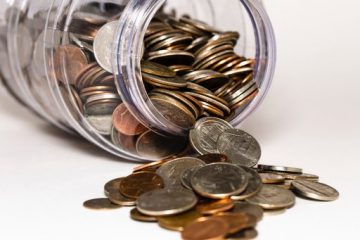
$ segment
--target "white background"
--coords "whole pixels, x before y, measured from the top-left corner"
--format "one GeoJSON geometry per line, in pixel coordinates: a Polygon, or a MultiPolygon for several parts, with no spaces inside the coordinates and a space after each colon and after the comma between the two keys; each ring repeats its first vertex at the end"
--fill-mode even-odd
{"type": "MultiPolygon", "coordinates": [[[[297,199],[297,205],[282,215],[266,217],[259,225],[259,239],[358,239],[359,215],[360,159],[359,155],[360,139],[360,46],[360,12],[360,2],[356,0],[331,1],[321,0],[267,0],[265,3],[274,24],[278,42],[278,62],[276,74],[270,94],[258,111],[241,126],[259,139],[263,150],[262,163],[287,165],[303,167],[306,172],[319,174],[322,181],[336,187],[342,194],[337,202],[323,203],[297,199]]],[[[135,165],[122,162],[82,140],[73,138],[52,128],[16,104],[5,92],[1,90],[0,99],[0,239],[35,239],[39,240],[98,239],[116,240],[121,239],[179,239],[179,234],[160,229],[156,224],[140,224],[129,219],[129,209],[122,209],[110,212],[95,212],[84,209],[81,204],[86,199],[102,196],[103,185],[107,180],[128,174],[135,165]]]]}

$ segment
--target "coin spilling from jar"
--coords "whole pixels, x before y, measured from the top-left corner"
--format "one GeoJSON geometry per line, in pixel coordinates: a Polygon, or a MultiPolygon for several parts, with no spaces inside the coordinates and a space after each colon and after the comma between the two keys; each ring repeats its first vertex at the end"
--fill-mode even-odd
{"type": "Polygon", "coordinates": [[[111,180],[104,185],[105,198],[97,198],[84,202],[85,207],[95,210],[107,210],[125,207],[133,207],[129,216],[134,220],[144,222],[157,222],[159,226],[168,230],[181,232],[181,239],[186,240],[223,239],[254,239],[258,234],[256,227],[258,222],[267,214],[281,213],[295,205],[296,195],[302,198],[319,201],[334,201],[340,196],[337,190],[325,184],[320,183],[317,175],[305,173],[300,168],[259,164],[261,149],[257,140],[249,134],[239,129],[235,129],[228,123],[220,118],[206,117],[197,121],[194,128],[190,131],[189,140],[196,153],[182,157],[166,159],[137,166],[130,175],[111,180]]]}

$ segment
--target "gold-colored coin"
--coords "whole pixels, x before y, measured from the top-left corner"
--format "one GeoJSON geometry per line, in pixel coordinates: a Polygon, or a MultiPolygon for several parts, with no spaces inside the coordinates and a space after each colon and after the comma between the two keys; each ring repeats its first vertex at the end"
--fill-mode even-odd
{"type": "Polygon", "coordinates": [[[200,239],[205,240],[217,240],[224,239],[229,229],[229,227],[228,223],[224,220],[219,218],[209,217],[203,217],[205,218],[201,218],[186,226],[184,230],[182,231],[181,236],[183,240],[198,240],[200,239]]]}
{"type": "Polygon", "coordinates": [[[217,201],[208,200],[204,200],[204,202],[200,202],[196,207],[196,210],[202,214],[207,215],[213,215],[218,213],[227,211],[233,208],[234,206],[234,204],[232,200],[227,198],[226,199],[216,200],[217,201]]]}
{"type": "Polygon", "coordinates": [[[221,219],[227,222],[229,226],[228,232],[226,233],[230,234],[233,234],[242,230],[249,228],[255,227],[257,223],[257,218],[252,215],[245,213],[220,213],[216,215],[213,217],[221,219]]]}
{"type": "Polygon", "coordinates": [[[183,231],[186,226],[190,223],[203,216],[198,212],[194,210],[190,210],[190,211],[180,214],[171,216],[167,216],[159,217],[157,219],[160,226],[166,229],[176,231],[183,231]]]}

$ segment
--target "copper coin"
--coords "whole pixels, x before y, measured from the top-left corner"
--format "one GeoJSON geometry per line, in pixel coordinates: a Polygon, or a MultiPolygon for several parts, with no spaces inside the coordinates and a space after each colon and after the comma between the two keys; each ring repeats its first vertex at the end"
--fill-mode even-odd
{"type": "Polygon", "coordinates": [[[85,53],[79,48],[75,46],[71,45],[63,45],[65,46],[60,46],[56,48],[54,55],[54,66],[55,74],[58,80],[64,83],[68,82],[70,84],[75,84],[76,82],[79,71],[88,65],[88,59],[85,53]]]}
{"type": "Polygon", "coordinates": [[[198,212],[194,210],[191,210],[184,213],[176,215],[158,217],[157,219],[160,226],[166,229],[176,231],[183,231],[186,226],[191,223],[197,219],[202,217],[202,215],[198,212]]]}
{"type": "Polygon", "coordinates": [[[247,240],[254,239],[258,236],[258,232],[253,228],[249,228],[238,232],[229,236],[227,236],[227,240],[247,240]]]}
{"type": "Polygon", "coordinates": [[[197,211],[205,215],[211,215],[227,211],[233,208],[234,206],[234,204],[232,200],[227,198],[225,199],[219,200],[217,201],[205,200],[205,202],[199,203],[196,207],[197,211]]]}
{"type": "Polygon", "coordinates": [[[139,135],[147,131],[147,128],[143,125],[133,116],[124,103],[121,103],[114,111],[112,117],[113,124],[117,131],[121,133],[126,135],[131,136],[139,135]]]}
{"type": "Polygon", "coordinates": [[[207,218],[208,217],[203,217],[186,226],[181,234],[182,239],[185,240],[217,240],[224,239],[229,229],[229,225],[228,224],[225,220],[218,218],[211,217],[207,218]]]}
{"type": "Polygon", "coordinates": [[[165,159],[161,160],[148,163],[138,166],[133,169],[133,172],[144,171],[148,171],[148,169],[152,169],[150,170],[153,171],[153,169],[157,169],[159,167],[163,164],[170,160],[171,159],[165,159]]]}
{"type": "Polygon", "coordinates": [[[121,182],[124,178],[116,178],[118,179],[114,179],[108,182],[104,185],[104,192],[106,196],[109,196],[110,192],[115,191],[119,191],[120,184],[121,182]]]}
{"type": "Polygon", "coordinates": [[[257,218],[252,215],[245,213],[220,213],[213,217],[221,219],[227,222],[229,226],[228,232],[226,233],[230,234],[233,234],[239,231],[252,227],[256,226],[257,222],[257,218]]]}
{"type": "Polygon", "coordinates": [[[116,209],[121,207],[121,206],[114,204],[107,198],[98,198],[96,199],[92,199],[87,201],[83,203],[83,206],[89,209],[95,210],[99,210],[116,209]]]}
{"type": "Polygon", "coordinates": [[[141,196],[143,194],[147,192],[152,191],[156,189],[160,189],[164,187],[164,183],[161,177],[156,174],[157,173],[151,172],[137,172],[130,175],[122,180],[119,187],[120,191],[124,196],[132,198],[137,198],[141,196]]]}
{"type": "Polygon", "coordinates": [[[156,217],[150,216],[143,214],[136,209],[138,208],[134,208],[130,211],[130,215],[133,220],[144,222],[157,222],[157,221],[156,217]]]}

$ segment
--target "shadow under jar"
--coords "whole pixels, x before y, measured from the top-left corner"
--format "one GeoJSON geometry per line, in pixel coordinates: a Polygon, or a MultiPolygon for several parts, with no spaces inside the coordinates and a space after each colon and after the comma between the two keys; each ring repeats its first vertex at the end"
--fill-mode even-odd
{"type": "Polygon", "coordinates": [[[188,132],[200,118],[208,116],[220,117],[236,127],[259,106],[269,89],[274,72],[276,48],[274,36],[270,21],[260,2],[243,0],[169,0],[87,1],[83,0],[23,1],[2,4],[0,14],[0,26],[1,78],[8,89],[17,99],[41,117],[63,130],[77,133],[103,149],[120,157],[135,161],[158,160],[191,153],[188,141],[188,132]]]}

